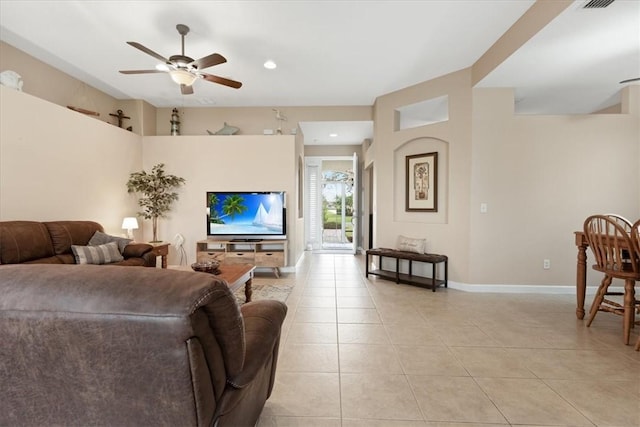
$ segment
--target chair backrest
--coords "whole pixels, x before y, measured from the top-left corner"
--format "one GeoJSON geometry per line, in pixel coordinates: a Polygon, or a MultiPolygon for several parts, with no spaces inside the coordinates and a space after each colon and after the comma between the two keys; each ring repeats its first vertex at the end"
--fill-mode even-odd
{"type": "Polygon", "coordinates": [[[633,225],[630,220],[620,215],[616,214],[605,214],[603,215],[614,221],[624,229],[627,233],[631,233],[631,230],[633,225]]]}
{"type": "Polygon", "coordinates": [[[634,246],[637,255],[640,259],[640,220],[639,218],[631,227],[631,233],[630,231],[632,243],[634,246]]]}
{"type": "MultiPolygon", "coordinates": [[[[632,225],[631,221],[620,215],[611,213],[603,215],[614,221],[619,225],[630,235],[632,230],[632,225]]],[[[628,249],[623,251],[624,261],[627,262],[631,262],[631,258],[630,258],[628,249]]]]}
{"type": "Polygon", "coordinates": [[[596,261],[595,269],[602,271],[614,277],[628,277],[638,276],[640,269],[638,262],[638,253],[632,240],[631,233],[632,225],[627,232],[625,223],[621,224],[619,218],[613,218],[609,215],[594,215],[587,218],[584,223],[584,230],[585,236],[594,254],[596,261]]]}

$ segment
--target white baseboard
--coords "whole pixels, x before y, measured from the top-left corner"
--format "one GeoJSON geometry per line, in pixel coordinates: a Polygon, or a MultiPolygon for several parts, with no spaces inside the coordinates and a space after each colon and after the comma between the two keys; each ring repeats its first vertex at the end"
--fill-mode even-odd
{"type": "MultiPolygon", "coordinates": [[[[524,293],[547,294],[576,294],[576,289],[575,285],[571,286],[563,285],[525,285],[503,284],[471,284],[461,283],[449,280],[448,284],[448,288],[470,292],[499,293],[524,293]]],[[[587,286],[586,295],[595,295],[598,286],[587,286]]],[[[624,292],[623,287],[615,287],[611,286],[608,291],[615,292],[624,292]]]]}

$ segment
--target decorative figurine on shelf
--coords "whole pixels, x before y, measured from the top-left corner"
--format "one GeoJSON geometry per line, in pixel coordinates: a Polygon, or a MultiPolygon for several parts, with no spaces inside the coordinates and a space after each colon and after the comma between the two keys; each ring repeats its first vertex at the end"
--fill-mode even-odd
{"type": "Polygon", "coordinates": [[[174,136],[180,135],[180,129],[179,127],[180,123],[179,118],[179,114],[177,108],[174,108],[172,111],[170,124],[171,122],[171,135],[174,136]]]}
{"type": "Polygon", "coordinates": [[[118,127],[121,128],[122,128],[123,123],[123,119],[130,119],[130,117],[124,115],[123,110],[119,109],[117,110],[117,114],[114,114],[110,113],[109,115],[117,118],[118,120],[118,127]]]}
{"type": "Polygon", "coordinates": [[[207,131],[209,135],[232,135],[238,132],[240,128],[233,126],[230,125],[226,122],[224,122],[224,127],[219,130],[215,132],[208,130],[207,131]]]}
{"type": "Polygon", "coordinates": [[[278,122],[278,127],[276,131],[277,136],[278,135],[282,135],[283,134],[282,129],[282,122],[287,120],[287,118],[283,115],[282,115],[280,110],[276,109],[274,109],[272,110],[276,112],[276,119],[278,122]]]}
{"type": "Polygon", "coordinates": [[[22,78],[19,74],[12,70],[5,70],[0,73],[0,85],[19,91],[22,91],[23,86],[23,82],[22,78]]]}

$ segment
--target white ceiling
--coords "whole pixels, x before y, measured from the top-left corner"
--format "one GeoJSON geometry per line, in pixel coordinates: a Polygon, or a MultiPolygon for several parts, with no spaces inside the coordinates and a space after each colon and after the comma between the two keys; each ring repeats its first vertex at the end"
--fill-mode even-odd
{"type": "Polygon", "coordinates": [[[640,77],[640,0],[616,0],[608,7],[601,9],[584,9],[587,0],[575,2],[484,79],[475,87],[515,87],[516,112],[520,114],[582,114],[594,112],[618,103],[622,80],[640,77]]]}
{"type": "Polygon", "coordinates": [[[305,137],[305,145],[357,145],[362,143],[364,139],[371,139],[373,136],[373,122],[369,121],[320,121],[310,122],[306,121],[299,124],[302,131],[305,137]]]}
{"type": "MultiPolygon", "coordinates": [[[[533,4],[534,0],[313,1],[309,0],[287,1],[23,1],[1,0],[0,5],[0,39],[119,99],[143,99],[158,107],[372,105],[376,97],[470,66],[533,4]],[[194,84],[195,95],[181,95],[178,87],[166,74],[122,75],[117,70],[153,68],[158,61],[125,43],[133,40],[166,57],[180,53],[180,37],[174,26],[185,23],[192,29],[185,39],[185,54],[195,59],[217,52],[226,57],[228,62],[203,71],[244,82],[238,90],[200,80],[194,84]],[[262,64],[270,58],[279,65],[274,71],[266,70],[262,64]]],[[[577,1],[481,82],[479,87],[513,87],[516,91],[518,113],[587,113],[617,103],[621,80],[640,76],[640,1],[618,0],[605,9],[582,10],[586,0],[577,1]]],[[[313,141],[328,133],[328,129],[309,124],[304,136],[313,141]]],[[[354,143],[372,137],[372,126],[361,126],[371,134],[358,134],[354,143]]]]}

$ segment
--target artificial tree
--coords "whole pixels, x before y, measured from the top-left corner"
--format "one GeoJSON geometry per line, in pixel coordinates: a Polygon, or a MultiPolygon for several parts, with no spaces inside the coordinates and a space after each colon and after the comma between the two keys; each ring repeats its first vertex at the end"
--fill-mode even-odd
{"type": "Polygon", "coordinates": [[[138,203],[143,210],[137,214],[147,219],[152,219],[153,238],[152,242],[158,242],[157,230],[158,218],[166,216],[170,209],[173,202],[178,200],[178,193],[172,190],[178,187],[185,183],[185,179],[171,174],[165,174],[164,167],[164,163],[154,165],[150,174],[145,171],[131,173],[127,185],[128,193],[139,193],[143,196],[139,198],[138,203]]]}

